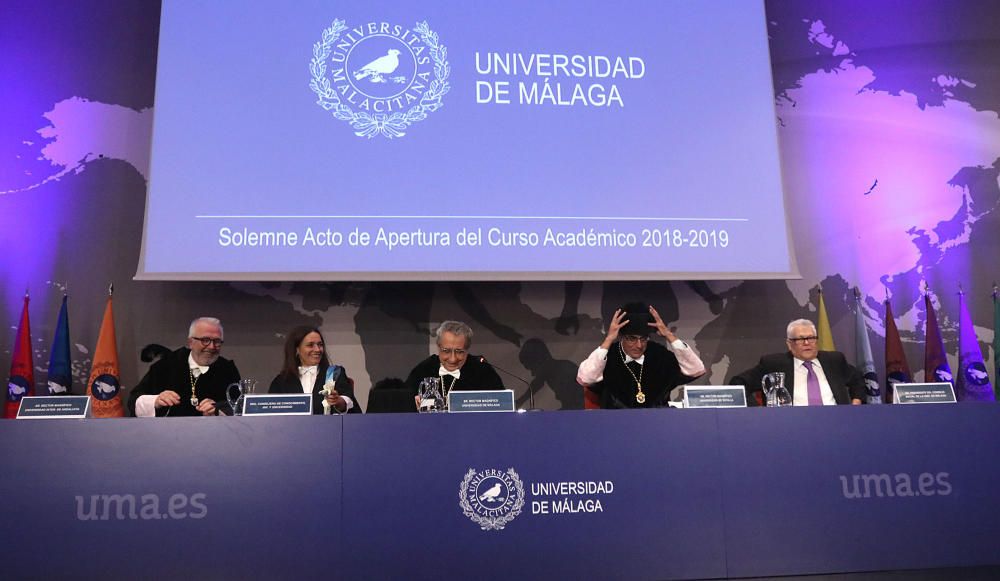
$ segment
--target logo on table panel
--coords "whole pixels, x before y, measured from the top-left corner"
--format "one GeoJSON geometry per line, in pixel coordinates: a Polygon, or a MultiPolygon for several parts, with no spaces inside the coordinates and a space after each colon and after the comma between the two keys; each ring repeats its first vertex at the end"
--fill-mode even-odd
{"type": "Polygon", "coordinates": [[[516,471],[512,467],[506,470],[490,469],[480,471],[470,468],[461,482],[459,493],[459,503],[464,515],[479,525],[482,530],[502,530],[510,522],[521,513],[525,499],[524,485],[516,471]]]}
{"type": "Polygon", "coordinates": [[[101,374],[96,378],[91,386],[91,394],[97,399],[103,401],[109,400],[115,397],[119,390],[119,383],[117,378],[108,374],[101,374]]]}
{"type": "Polygon", "coordinates": [[[9,377],[8,388],[8,395],[7,402],[19,402],[27,393],[29,388],[29,384],[26,378],[18,375],[9,377]]]}
{"type": "Polygon", "coordinates": [[[417,23],[411,28],[397,23],[374,21],[350,26],[343,20],[335,19],[330,27],[323,30],[321,40],[315,43],[309,68],[311,75],[309,86],[317,97],[316,103],[336,119],[348,123],[357,136],[369,138],[384,137],[390,139],[403,137],[412,125],[425,119],[443,106],[442,98],[451,90],[448,81],[450,71],[446,47],[440,44],[437,33],[430,29],[426,21],[417,23]]]}

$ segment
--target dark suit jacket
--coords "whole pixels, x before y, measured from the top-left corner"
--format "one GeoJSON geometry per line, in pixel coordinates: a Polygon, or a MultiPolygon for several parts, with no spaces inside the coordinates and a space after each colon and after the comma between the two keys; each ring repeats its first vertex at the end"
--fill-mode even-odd
{"type": "MultiPolygon", "coordinates": [[[[863,377],[853,365],[849,364],[842,353],[833,351],[820,351],[817,357],[830,386],[837,404],[850,404],[853,398],[864,400],[866,396],[863,377]]],[[[794,359],[790,352],[763,355],[756,366],[733,377],[729,383],[736,385],[744,385],[749,405],[761,405],[763,395],[761,381],[765,374],[775,372],[783,372],[785,376],[785,386],[794,398],[794,359]]]]}
{"type": "MultiPolygon", "coordinates": [[[[286,393],[299,394],[304,393],[299,377],[290,378],[280,374],[271,381],[268,393],[282,394],[286,393]]],[[[347,375],[346,369],[341,366],[341,373],[333,385],[340,395],[351,398],[353,406],[347,413],[361,413],[360,404],[354,395],[353,382],[347,375]]],[[[321,365],[318,370],[312,393],[313,414],[323,415],[323,410],[322,402],[325,397],[320,394],[326,379],[327,365],[321,365]]]]}

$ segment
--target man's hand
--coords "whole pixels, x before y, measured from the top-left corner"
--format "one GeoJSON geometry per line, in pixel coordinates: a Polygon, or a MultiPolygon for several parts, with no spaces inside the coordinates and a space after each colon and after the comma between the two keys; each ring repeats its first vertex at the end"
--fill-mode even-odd
{"type": "Polygon", "coordinates": [[[157,396],[154,404],[156,408],[168,407],[179,404],[181,400],[177,392],[170,390],[165,390],[157,396]]]}
{"type": "Polygon", "coordinates": [[[611,345],[618,339],[619,333],[622,328],[629,323],[629,320],[625,319],[626,313],[620,309],[616,309],[611,321],[608,326],[608,330],[607,335],[601,345],[602,348],[606,349],[610,349],[611,345]]]}
{"type": "Polygon", "coordinates": [[[216,415],[216,406],[215,401],[211,399],[205,398],[201,399],[195,409],[206,416],[212,415],[216,415]]]}
{"type": "Polygon", "coordinates": [[[653,318],[654,322],[647,324],[651,327],[655,328],[657,333],[658,334],[666,339],[668,343],[671,343],[677,339],[676,335],[670,331],[670,330],[663,321],[661,317],[654,307],[650,306],[649,311],[653,318]]]}

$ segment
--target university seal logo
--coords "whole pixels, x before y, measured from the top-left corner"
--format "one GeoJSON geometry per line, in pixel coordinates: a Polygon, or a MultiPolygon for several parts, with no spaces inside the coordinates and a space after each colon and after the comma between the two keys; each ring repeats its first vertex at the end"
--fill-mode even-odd
{"type": "Polygon", "coordinates": [[[100,374],[93,382],[91,386],[91,394],[97,399],[103,401],[107,401],[115,397],[118,393],[120,388],[118,380],[115,376],[107,374],[100,374]]]}
{"type": "Polygon", "coordinates": [[[977,361],[969,364],[965,370],[965,377],[968,385],[980,387],[988,384],[989,380],[988,373],[983,363],[977,361]]]}
{"type": "Polygon", "coordinates": [[[525,495],[523,483],[513,467],[506,470],[490,469],[479,471],[470,468],[461,482],[459,493],[459,503],[465,516],[477,523],[482,530],[501,530],[517,516],[521,513],[524,503],[525,495]]]}
{"type": "Polygon", "coordinates": [[[310,88],[317,96],[317,104],[337,119],[349,123],[357,136],[370,139],[380,136],[390,139],[404,136],[409,128],[443,106],[442,97],[450,91],[448,80],[450,72],[446,48],[424,20],[411,28],[391,22],[373,21],[349,27],[344,20],[337,19],[323,31],[321,40],[313,45],[313,56],[310,62],[310,88]]]}
{"type": "Polygon", "coordinates": [[[8,402],[19,402],[27,393],[30,386],[26,378],[19,375],[14,375],[9,378],[8,387],[8,402]]]}

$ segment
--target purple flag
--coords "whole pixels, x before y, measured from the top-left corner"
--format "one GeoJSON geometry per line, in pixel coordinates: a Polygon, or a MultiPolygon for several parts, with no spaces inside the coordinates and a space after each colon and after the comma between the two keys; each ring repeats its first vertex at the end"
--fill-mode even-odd
{"type": "Polygon", "coordinates": [[[995,397],[969,311],[964,293],[959,291],[960,312],[959,333],[959,368],[955,383],[956,396],[959,401],[994,401],[995,397]]]}

